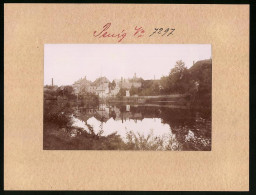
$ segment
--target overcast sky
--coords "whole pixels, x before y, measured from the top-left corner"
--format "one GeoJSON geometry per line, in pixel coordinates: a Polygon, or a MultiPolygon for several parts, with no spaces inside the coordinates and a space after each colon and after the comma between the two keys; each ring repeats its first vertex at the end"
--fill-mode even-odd
{"type": "Polygon", "coordinates": [[[146,79],[158,79],[169,74],[171,68],[175,66],[176,61],[180,60],[184,61],[187,68],[191,67],[194,61],[202,60],[211,58],[211,44],[45,44],[44,49],[44,84],[51,84],[51,78],[54,78],[54,85],[70,85],[80,78],[86,76],[87,79],[93,81],[102,75],[107,77],[111,81],[122,77],[127,78],[132,78],[135,72],[137,76],[146,79]]]}

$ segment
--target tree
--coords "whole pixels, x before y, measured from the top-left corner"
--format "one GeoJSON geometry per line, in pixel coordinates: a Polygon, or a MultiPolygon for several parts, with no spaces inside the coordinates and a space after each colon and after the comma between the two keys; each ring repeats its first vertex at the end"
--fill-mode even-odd
{"type": "Polygon", "coordinates": [[[172,69],[171,70],[170,75],[173,75],[179,73],[180,75],[181,76],[183,72],[183,71],[187,69],[184,62],[182,60],[178,60],[180,61],[177,61],[175,67],[172,69]]]}
{"type": "Polygon", "coordinates": [[[116,86],[116,84],[114,80],[111,82],[110,82],[108,86],[110,90],[114,90],[116,86]]]}
{"type": "Polygon", "coordinates": [[[120,89],[117,95],[118,98],[119,96],[119,98],[126,95],[126,89],[122,88],[123,89],[120,89]]]}
{"type": "Polygon", "coordinates": [[[74,92],[73,87],[71,86],[65,86],[63,90],[64,91],[64,95],[68,97],[70,99],[74,98],[75,96],[73,92],[74,92]]]}
{"type": "Polygon", "coordinates": [[[63,86],[65,87],[60,87],[56,90],[56,94],[59,96],[63,96],[61,97],[65,96],[69,99],[75,99],[76,97],[74,93],[74,90],[72,86],[63,86]]]}
{"type": "Polygon", "coordinates": [[[189,72],[185,65],[185,64],[182,60],[178,60],[180,61],[177,61],[174,67],[175,68],[172,68],[168,77],[162,77],[160,82],[162,89],[161,88],[161,93],[169,94],[172,93],[185,93],[189,87],[188,82],[189,84],[189,72]]]}
{"type": "Polygon", "coordinates": [[[130,90],[130,94],[131,96],[136,95],[138,95],[139,92],[137,87],[136,89],[133,85],[130,90]]]}
{"type": "Polygon", "coordinates": [[[210,59],[208,60],[204,60],[196,62],[189,70],[191,75],[191,79],[195,86],[194,89],[193,98],[195,102],[194,103],[202,106],[209,107],[211,106],[211,100],[212,80],[212,76],[211,78],[212,70],[212,60],[210,59]]]}
{"type": "Polygon", "coordinates": [[[168,94],[169,90],[170,92],[169,86],[170,88],[169,84],[170,80],[169,82],[169,76],[163,76],[162,78],[161,76],[160,82],[161,88],[160,93],[163,94],[168,94]]]}

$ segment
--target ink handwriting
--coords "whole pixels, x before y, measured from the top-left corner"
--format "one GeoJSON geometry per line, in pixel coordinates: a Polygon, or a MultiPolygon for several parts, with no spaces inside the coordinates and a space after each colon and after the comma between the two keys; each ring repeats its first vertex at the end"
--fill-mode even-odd
{"type": "MultiPolygon", "coordinates": [[[[106,24],[99,30],[96,30],[93,32],[93,36],[100,39],[101,38],[113,38],[117,39],[118,42],[121,42],[128,34],[128,33],[125,29],[121,29],[121,30],[117,32],[113,32],[112,28],[111,30],[111,25],[112,25],[110,22],[106,24]]],[[[153,32],[151,31],[152,33],[148,36],[150,37],[154,35],[155,36],[169,36],[174,34],[175,28],[154,28],[153,32]]],[[[134,31],[130,36],[137,38],[140,38],[146,35],[146,33],[145,29],[141,26],[135,26],[133,30],[134,31]]]]}

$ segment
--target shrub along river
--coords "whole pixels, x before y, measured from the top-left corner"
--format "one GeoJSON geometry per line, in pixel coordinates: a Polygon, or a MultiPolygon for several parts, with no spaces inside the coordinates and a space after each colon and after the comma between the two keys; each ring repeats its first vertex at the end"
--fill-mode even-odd
{"type": "Polygon", "coordinates": [[[185,150],[190,151],[192,150],[207,151],[211,150],[211,111],[206,109],[202,110],[173,108],[169,106],[152,105],[148,106],[142,105],[101,104],[96,108],[92,109],[71,106],[67,109],[58,110],[53,108],[45,112],[48,114],[44,119],[44,149],[73,149],[77,150],[81,149],[86,150],[185,150]]]}

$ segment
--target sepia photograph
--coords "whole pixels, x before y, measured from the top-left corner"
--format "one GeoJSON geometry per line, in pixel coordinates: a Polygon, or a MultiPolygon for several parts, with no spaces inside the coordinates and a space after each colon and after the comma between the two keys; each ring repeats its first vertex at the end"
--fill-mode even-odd
{"type": "Polygon", "coordinates": [[[212,141],[212,56],[210,44],[44,44],[44,81],[43,96],[44,100],[43,109],[43,150],[139,150],[162,151],[211,151],[212,141]]]}
{"type": "Polygon", "coordinates": [[[68,1],[65,3],[6,3],[3,7],[4,30],[3,93],[4,104],[2,140],[4,156],[3,168],[4,178],[3,188],[7,191],[129,191],[164,191],[171,192],[202,191],[217,192],[250,191],[250,153],[251,139],[250,112],[250,82],[251,78],[250,31],[250,4],[242,3],[235,4],[163,3],[79,3],[68,1]]]}

